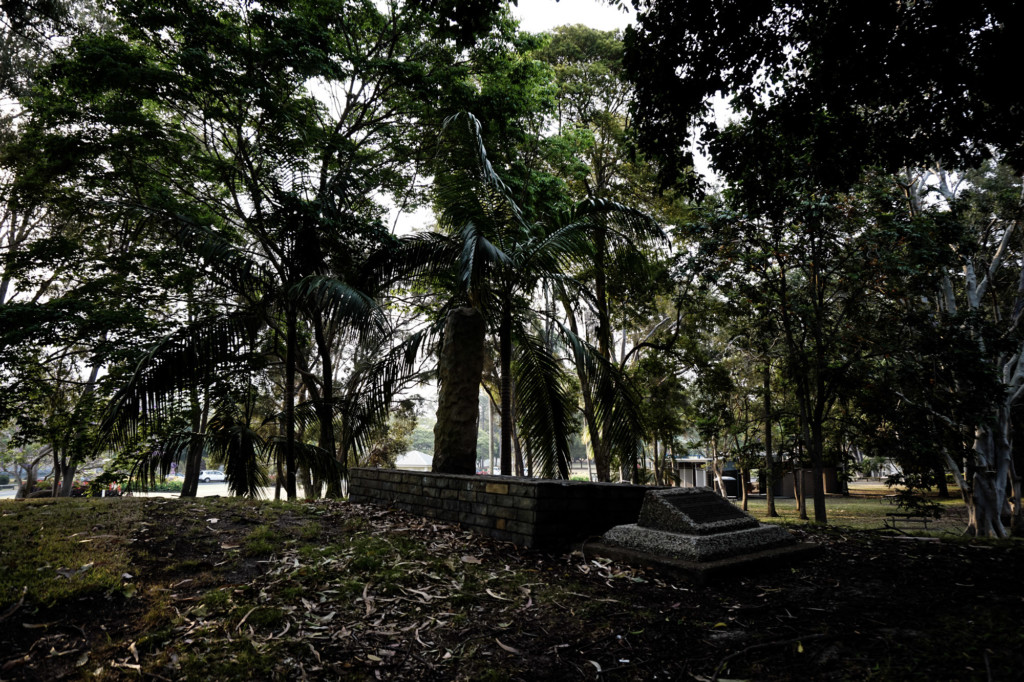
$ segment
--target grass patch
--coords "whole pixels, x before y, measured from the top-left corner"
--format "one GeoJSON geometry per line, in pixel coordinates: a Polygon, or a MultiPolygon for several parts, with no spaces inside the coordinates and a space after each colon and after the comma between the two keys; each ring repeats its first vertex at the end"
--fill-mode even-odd
{"type": "Polygon", "coordinates": [[[69,504],[64,500],[34,500],[0,503],[0,609],[19,600],[24,592],[27,601],[45,606],[69,599],[109,592],[121,588],[123,574],[129,572],[130,560],[126,546],[132,530],[141,520],[138,506],[115,498],[80,498],[69,504]]]}
{"type": "Polygon", "coordinates": [[[250,532],[243,545],[242,550],[243,555],[248,557],[261,556],[267,556],[279,550],[284,542],[285,538],[277,531],[269,526],[265,525],[257,527],[250,532]]]}
{"type": "MultiPolygon", "coordinates": [[[[887,515],[904,511],[895,504],[891,504],[881,495],[888,494],[889,490],[883,488],[876,494],[853,494],[849,496],[829,495],[825,497],[828,525],[867,530],[884,530],[887,515]]],[[[779,517],[773,518],[767,517],[767,501],[763,498],[750,498],[748,502],[748,511],[761,521],[796,526],[812,525],[814,515],[813,500],[807,499],[807,520],[800,520],[796,498],[775,498],[775,506],[779,517]]],[[[958,498],[943,499],[936,497],[929,500],[941,505],[941,517],[929,525],[929,531],[919,531],[925,534],[941,533],[946,534],[960,534],[966,526],[967,513],[963,501],[958,498]]],[[[739,507],[740,501],[733,501],[739,507]]]]}

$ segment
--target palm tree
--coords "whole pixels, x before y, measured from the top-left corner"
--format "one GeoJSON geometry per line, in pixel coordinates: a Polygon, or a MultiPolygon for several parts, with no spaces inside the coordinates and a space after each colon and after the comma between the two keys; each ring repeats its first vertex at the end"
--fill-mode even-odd
{"type": "MultiPolygon", "coordinates": [[[[361,342],[379,342],[387,336],[387,322],[373,298],[332,275],[308,255],[318,251],[311,246],[308,223],[290,231],[259,232],[255,247],[233,242],[220,231],[185,220],[174,237],[203,260],[209,277],[228,293],[234,306],[190,323],[163,338],[142,358],[130,380],[122,387],[110,404],[103,427],[120,445],[167,422],[180,406],[178,397],[198,386],[210,388],[233,377],[247,377],[267,370],[266,350],[259,347],[260,332],[284,342],[271,349],[282,360],[284,405],[279,417],[282,436],[267,443],[266,448],[250,448],[245,451],[280,454],[287,476],[286,489],[289,500],[296,497],[296,473],[300,458],[316,465],[329,482],[329,490],[340,494],[340,485],[331,483],[341,476],[342,471],[329,465],[336,458],[333,440],[336,419],[342,405],[334,401],[333,372],[330,362],[323,361],[319,394],[312,403],[313,411],[295,403],[297,375],[306,352],[300,339],[300,320],[310,320],[323,350],[322,330],[329,326],[347,326],[361,342]],[[320,449],[301,448],[296,436],[296,425],[313,418],[319,420],[320,449]]],[[[249,419],[239,421],[232,406],[219,412],[213,423],[252,424],[249,419]]],[[[202,434],[192,429],[190,440],[193,453],[199,446],[202,434]]],[[[181,449],[171,444],[161,449],[170,456],[180,456],[181,449]]],[[[251,409],[242,411],[251,418],[251,409]]]]}
{"type": "Polygon", "coordinates": [[[529,455],[549,476],[556,468],[560,477],[568,478],[569,456],[568,438],[575,422],[575,398],[563,364],[565,355],[593,382],[598,412],[611,425],[612,438],[626,461],[632,461],[640,451],[642,428],[636,392],[631,390],[625,377],[592,346],[554,318],[552,310],[538,310],[533,304],[540,287],[550,286],[582,296],[586,295],[569,273],[594,256],[594,237],[615,224],[629,225],[638,231],[652,230],[653,220],[616,202],[586,199],[567,211],[555,211],[541,220],[529,221],[488,159],[479,121],[470,114],[461,114],[446,120],[446,129],[464,118],[473,162],[438,179],[435,190],[439,232],[406,238],[383,269],[429,281],[446,299],[441,312],[466,304],[481,312],[497,345],[501,438],[501,475],[512,474],[512,430],[514,410],[529,455]]]}

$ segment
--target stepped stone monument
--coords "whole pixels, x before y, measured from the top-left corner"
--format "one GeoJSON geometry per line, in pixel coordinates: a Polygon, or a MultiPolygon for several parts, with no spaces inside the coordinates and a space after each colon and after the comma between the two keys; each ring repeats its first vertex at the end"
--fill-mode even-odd
{"type": "Polygon", "coordinates": [[[617,526],[606,532],[599,543],[585,546],[589,551],[625,560],[638,560],[680,570],[699,582],[711,574],[753,563],[792,557],[816,550],[816,546],[798,542],[793,535],[781,527],[761,524],[754,518],[711,490],[706,488],[673,488],[648,491],[645,495],[637,523],[617,526]]]}

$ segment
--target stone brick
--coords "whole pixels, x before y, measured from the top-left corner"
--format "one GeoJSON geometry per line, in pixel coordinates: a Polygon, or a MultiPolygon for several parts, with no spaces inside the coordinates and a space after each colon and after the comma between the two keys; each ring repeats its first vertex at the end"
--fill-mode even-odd
{"type": "Polygon", "coordinates": [[[492,506],[489,507],[489,514],[500,519],[514,519],[518,518],[517,515],[516,510],[510,507],[492,506]]]}
{"type": "Polygon", "coordinates": [[[518,521],[532,526],[536,523],[537,515],[535,511],[527,509],[514,509],[515,516],[509,518],[514,518],[518,521]]]}

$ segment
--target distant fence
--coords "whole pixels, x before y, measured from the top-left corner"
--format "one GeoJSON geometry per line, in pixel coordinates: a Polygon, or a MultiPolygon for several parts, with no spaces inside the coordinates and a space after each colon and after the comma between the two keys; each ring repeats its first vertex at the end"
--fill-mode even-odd
{"type": "Polygon", "coordinates": [[[425,516],[459,524],[466,528],[497,539],[536,549],[561,549],[591,537],[599,536],[613,526],[637,522],[644,493],[652,487],[615,483],[598,483],[481,475],[469,476],[370,468],[354,468],[349,471],[349,495],[352,502],[388,506],[425,516]]]}

